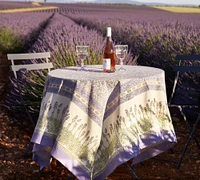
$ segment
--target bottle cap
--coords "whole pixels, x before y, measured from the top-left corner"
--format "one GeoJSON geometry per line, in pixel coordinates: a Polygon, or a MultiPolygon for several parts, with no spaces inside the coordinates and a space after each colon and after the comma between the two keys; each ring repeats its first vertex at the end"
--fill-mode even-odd
{"type": "Polygon", "coordinates": [[[107,27],[107,37],[111,37],[111,27],[107,27]]]}

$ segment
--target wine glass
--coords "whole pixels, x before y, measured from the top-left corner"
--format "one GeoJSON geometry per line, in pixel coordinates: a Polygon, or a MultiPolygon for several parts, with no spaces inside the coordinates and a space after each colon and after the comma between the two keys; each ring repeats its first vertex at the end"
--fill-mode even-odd
{"type": "Polygon", "coordinates": [[[128,45],[115,45],[115,49],[117,58],[120,60],[120,69],[119,67],[118,71],[122,71],[126,70],[123,66],[123,61],[126,55],[127,55],[128,49],[128,45]]]}
{"type": "Polygon", "coordinates": [[[79,70],[85,70],[84,65],[84,61],[88,55],[88,50],[89,46],[79,45],[77,45],[76,48],[76,53],[79,61],[80,59],[81,63],[81,69],[79,70]]]}

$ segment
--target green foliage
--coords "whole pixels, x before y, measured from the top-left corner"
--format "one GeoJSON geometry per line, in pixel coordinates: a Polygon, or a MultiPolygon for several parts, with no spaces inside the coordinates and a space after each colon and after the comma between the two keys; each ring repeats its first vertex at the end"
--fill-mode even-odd
{"type": "Polygon", "coordinates": [[[7,53],[14,52],[18,52],[22,50],[23,48],[23,43],[24,45],[23,38],[15,34],[18,34],[16,33],[9,28],[1,28],[0,31],[0,52],[7,53]]]}
{"type": "Polygon", "coordinates": [[[53,62],[55,68],[59,68],[68,66],[72,66],[76,65],[75,56],[76,56],[75,54],[75,50],[72,50],[71,48],[64,46],[66,45],[60,45],[62,46],[58,46],[58,48],[52,52],[52,55],[51,62],[53,62]]]}
{"type": "MultiPolygon", "coordinates": [[[[77,59],[77,58],[74,47],[68,47],[65,45],[61,45],[63,46],[59,46],[52,54],[52,56],[51,60],[53,63],[55,68],[58,68],[70,66],[80,66],[80,62],[77,59]]],[[[89,49],[89,56],[87,58],[84,63],[85,65],[94,64],[101,64],[101,55],[96,53],[96,52],[91,49],[89,49]]]]}
{"type": "Polygon", "coordinates": [[[102,59],[101,54],[96,54],[98,53],[92,50],[90,50],[89,57],[87,60],[87,64],[95,65],[98,64],[102,64],[102,59]]]}

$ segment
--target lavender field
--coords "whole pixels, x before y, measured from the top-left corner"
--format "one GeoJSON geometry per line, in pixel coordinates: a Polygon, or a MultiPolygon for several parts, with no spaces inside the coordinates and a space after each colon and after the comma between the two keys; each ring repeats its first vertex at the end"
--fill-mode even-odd
{"type": "MultiPolygon", "coordinates": [[[[19,52],[33,52],[50,51],[51,55],[50,61],[53,62],[54,68],[70,66],[80,64],[76,59],[75,46],[81,44],[90,46],[90,55],[84,64],[102,64],[102,50],[105,38],[107,25],[112,27],[112,37],[115,44],[128,44],[129,48],[129,53],[125,60],[125,64],[158,67],[165,71],[167,92],[168,96],[171,91],[171,87],[174,76],[172,66],[176,63],[174,58],[178,54],[200,54],[200,13],[174,13],[146,6],[99,4],[65,4],[47,3],[33,4],[30,2],[22,2],[0,1],[0,113],[0,180],[14,179],[27,180],[50,180],[67,179],[71,173],[59,161],[53,160],[50,166],[40,170],[38,165],[29,158],[19,161],[31,139],[33,130],[30,126],[25,113],[21,107],[18,92],[17,85],[12,73],[9,69],[9,63],[6,56],[7,53],[19,52]],[[53,9],[43,10],[39,8],[36,11],[24,12],[21,8],[28,8],[36,6],[56,6],[59,8],[53,9]],[[12,9],[15,10],[20,8],[21,12],[6,13],[4,10],[12,9]]],[[[161,161],[152,158],[137,166],[136,174],[141,179],[190,179],[199,180],[200,175],[199,156],[194,157],[186,156],[181,166],[180,170],[176,171],[176,163],[161,161]]],[[[34,105],[29,110],[34,121],[37,121],[46,72],[41,72],[35,71],[29,74],[24,71],[20,74],[19,82],[22,86],[25,103],[34,105]]],[[[188,102],[185,95],[186,92],[190,92],[191,97],[190,102],[198,100],[200,91],[199,75],[195,78],[191,78],[189,73],[187,78],[181,80],[179,92],[181,95],[179,101],[188,102]],[[192,90],[186,86],[192,86],[192,90]]],[[[175,128],[183,130],[177,132],[178,142],[175,147],[175,151],[182,151],[187,138],[185,123],[176,111],[172,111],[172,119],[175,128]]],[[[134,179],[123,165],[121,165],[111,174],[105,179],[110,180],[134,179]]],[[[174,154],[170,152],[166,152],[157,157],[166,159],[177,160],[179,154],[174,154]]],[[[188,153],[198,155],[198,150],[195,142],[191,142],[188,153]]],[[[199,132],[196,132],[196,138],[200,137],[199,132]]],[[[192,116],[188,116],[192,120],[192,116]]]]}
{"type": "MultiPolygon", "coordinates": [[[[21,51],[26,52],[30,52],[51,51],[51,60],[56,68],[79,64],[77,63],[75,53],[75,46],[81,44],[90,46],[90,55],[86,63],[89,64],[101,64],[101,55],[105,37],[106,27],[111,25],[112,29],[112,36],[115,44],[128,44],[129,48],[129,53],[124,64],[143,65],[157,67],[164,69],[166,73],[167,90],[168,94],[171,90],[171,86],[173,78],[172,66],[175,62],[174,58],[178,54],[200,54],[200,13],[174,13],[161,10],[152,7],[129,5],[111,5],[89,4],[65,4],[45,3],[45,6],[57,6],[57,9],[45,10],[39,10],[35,12],[5,13],[0,13],[0,37],[2,28],[13,32],[15,35],[20,37],[23,47],[21,51]]],[[[32,91],[39,97],[42,92],[42,88],[38,91],[34,92],[35,86],[39,83],[33,78],[39,74],[37,72],[32,74],[32,78],[25,81],[31,81],[33,88],[28,92],[23,92],[28,99],[32,91]]],[[[4,2],[3,9],[19,8],[20,3],[8,3],[7,6],[4,2]]],[[[8,107],[15,102],[10,101],[15,94],[15,88],[11,87],[11,92],[8,96],[8,107]]],[[[44,84],[45,74],[40,74],[41,80],[44,84]]],[[[182,87],[181,91],[188,90],[182,87]]],[[[7,49],[5,53],[12,52],[7,49]]],[[[24,2],[20,6],[25,7],[24,2]]],[[[23,78],[27,74],[22,74],[23,78]]]]}
{"type": "Polygon", "coordinates": [[[29,2],[30,3],[24,2],[19,2],[21,3],[15,2],[1,1],[0,4],[0,10],[4,9],[8,9],[9,7],[9,9],[14,8],[27,8],[32,6],[33,5],[29,2]]]}
{"type": "MultiPolygon", "coordinates": [[[[50,50],[52,53],[62,45],[66,45],[67,48],[73,49],[76,44],[87,44],[99,55],[103,44],[106,28],[108,25],[112,27],[113,31],[113,39],[117,45],[117,43],[129,44],[129,51],[134,55],[139,55],[138,63],[140,64],[156,66],[163,68],[169,67],[176,54],[198,54],[200,50],[200,43],[198,40],[200,35],[199,20],[200,14],[194,13],[173,13],[145,6],[123,5],[109,5],[87,4],[66,4],[44,3],[47,5],[58,6],[58,9],[26,13],[0,13],[0,27],[11,28],[24,38],[34,37],[36,31],[37,35],[32,42],[28,41],[30,47],[27,51],[39,51],[50,50]],[[41,25],[46,23],[45,28],[41,25]]],[[[13,7],[9,3],[7,8],[13,7]]],[[[25,6],[23,2],[21,6],[25,6]]]]}

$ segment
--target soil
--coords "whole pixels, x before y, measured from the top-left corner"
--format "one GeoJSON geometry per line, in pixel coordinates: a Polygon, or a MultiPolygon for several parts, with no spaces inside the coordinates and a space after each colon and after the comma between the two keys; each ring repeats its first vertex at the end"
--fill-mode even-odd
{"type": "MultiPolygon", "coordinates": [[[[12,120],[12,114],[4,107],[5,101],[5,95],[9,82],[9,63],[5,55],[0,54],[0,180],[58,180],[67,179],[70,173],[63,165],[54,159],[51,164],[51,166],[47,167],[42,170],[40,170],[38,165],[31,160],[31,152],[28,157],[21,159],[32,136],[33,130],[24,125],[16,123],[18,122],[12,120]]],[[[200,179],[200,151],[193,140],[190,145],[187,152],[195,154],[197,156],[185,156],[179,170],[176,169],[177,162],[171,162],[163,160],[159,160],[158,158],[163,158],[177,161],[180,156],[180,153],[173,153],[170,151],[161,154],[155,158],[150,159],[145,161],[141,164],[137,164],[135,172],[139,179],[149,180],[160,179],[172,180],[181,179],[179,180],[190,179],[195,180],[200,179]]],[[[134,179],[124,165],[119,165],[114,171],[114,172],[107,177],[107,180],[125,180],[134,179]]],[[[174,152],[182,151],[185,143],[188,137],[188,133],[180,131],[176,131],[177,138],[177,142],[174,148],[174,152]]],[[[180,117],[180,116],[176,110],[171,110],[171,114],[173,119],[175,129],[186,130],[185,123],[180,117]]],[[[196,137],[200,138],[200,132],[198,131],[196,137]]],[[[127,162],[130,166],[131,161],[127,162]]],[[[76,179],[74,176],[72,179],[76,179]]]]}

